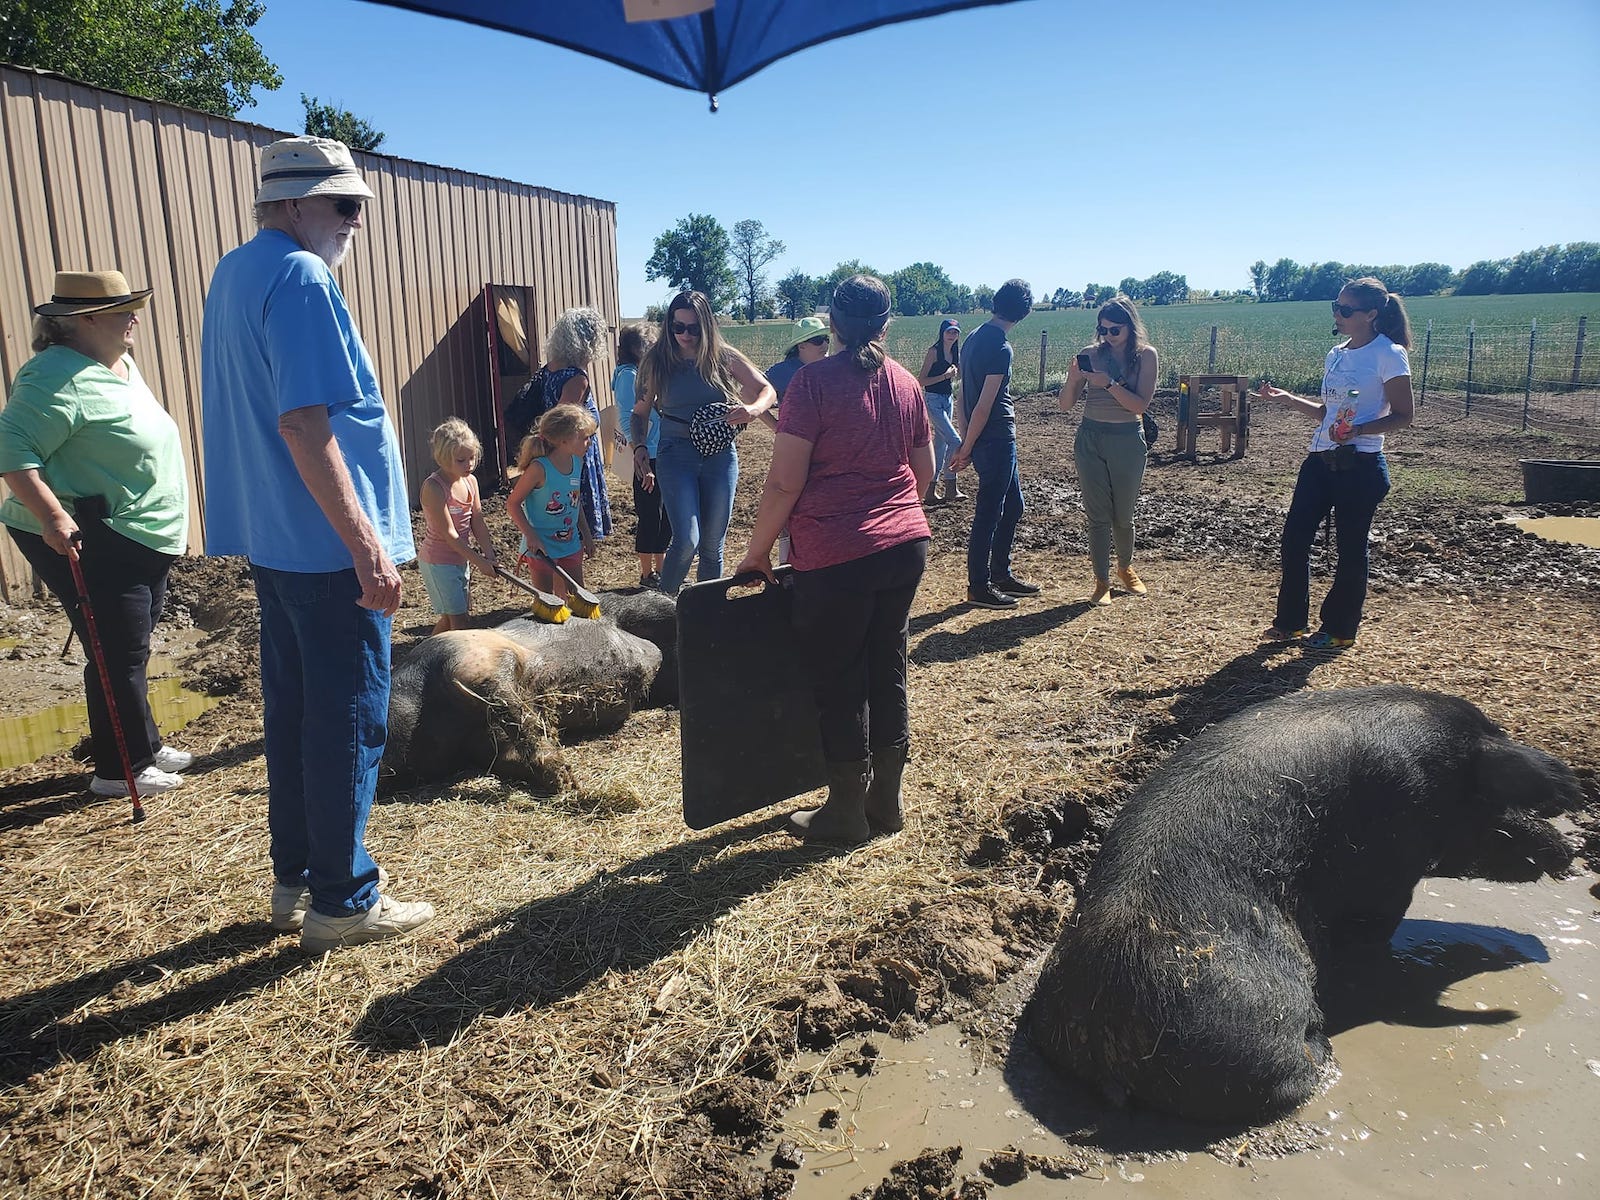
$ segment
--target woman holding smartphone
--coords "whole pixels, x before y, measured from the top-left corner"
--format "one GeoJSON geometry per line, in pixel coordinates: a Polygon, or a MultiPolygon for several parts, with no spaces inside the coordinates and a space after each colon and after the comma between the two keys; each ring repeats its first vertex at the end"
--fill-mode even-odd
{"type": "Polygon", "coordinates": [[[1144,597],[1148,590],[1133,568],[1134,542],[1133,510],[1140,491],[1147,453],[1141,417],[1153,398],[1159,364],[1134,303],[1121,294],[1099,308],[1095,342],[1076,355],[1058,395],[1058,408],[1068,413],[1083,399],[1084,409],[1074,444],[1074,457],[1088,524],[1091,562],[1096,580],[1088,601],[1099,606],[1111,603],[1111,550],[1115,545],[1118,579],[1127,592],[1144,597]]]}

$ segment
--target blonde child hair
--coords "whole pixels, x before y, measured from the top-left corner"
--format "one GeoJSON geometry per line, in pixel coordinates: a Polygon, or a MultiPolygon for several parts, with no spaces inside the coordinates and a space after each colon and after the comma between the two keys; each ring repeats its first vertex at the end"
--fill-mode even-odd
{"type": "Polygon", "coordinates": [[[556,404],[540,417],[535,430],[523,439],[518,451],[518,467],[524,471],[538,458],[552,453],[557,443],[579,437],[588,438],[598,430],[598,423],[586,409],[573,404],[556,404]]]}
{"type": "Polygon", "coordinates": [[[441,469],[448,469],[452,462],[456,451],[464,448],[472,451],[476,460],[482,458],[482,443],[469,425],[461,419],[452,417],[435,427],[430,435],[431,452],[434,460],[441,469]]]}

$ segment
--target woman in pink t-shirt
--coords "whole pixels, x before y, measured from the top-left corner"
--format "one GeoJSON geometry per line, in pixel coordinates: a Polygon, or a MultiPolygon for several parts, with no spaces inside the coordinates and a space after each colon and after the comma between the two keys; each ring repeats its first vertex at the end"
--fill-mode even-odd
{"type": "Polygon", "coordinates": [[[771,579],[771,546],[786,523],[791,533],[795,621],[817,702],[829,784],[827,801],[821,808],[792,814],[793,831],[809,840],[855,844],[902,828],[901,781],[909,743],[907,648],[909,612],[926,563],[930,532],[920,501],[935,472],[927,408],[915,376],[888,357],[883,342],[890,310],[889,288],[874,276],[856,275],[842,282],[833,293],[830,321],[841,352],[801,368],[785,391],[770,468],[751,540],[737,573],[758,572],[771,579]]]}

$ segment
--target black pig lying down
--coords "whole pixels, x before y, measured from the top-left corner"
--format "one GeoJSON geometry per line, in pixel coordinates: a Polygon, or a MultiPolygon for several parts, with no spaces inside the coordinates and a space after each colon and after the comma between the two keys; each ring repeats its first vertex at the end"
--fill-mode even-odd
{"type": "Polygon", "coordinates": [[[1050,956],[1023,1019],[1029,1038],[1055,1065],[1099,1087],[1115,1103],[1135,1102],[1197,1120],[1238,1124],[1286,1115],[1311,1098],[1332,1058],[1317,994],[1318,971],[1332,949],[1352,943],[1386,943],[1404,916],[1416,884],[1426,875],[1526,882],[1567,869],[1574,852],[1546,818],[1578,807],[1582,796],[1572,772],[1549,754],[1515,742],[1466,700],[1397,686],[1304,693],[1258,705],[1204,731],[1162,765],[1130,798],[1108,832],[1068,926],[1050,956]]]}
{"type": "Polygon", "coordinates": [[[477,771],[528,783],[538,791],[559,791],[569,783],[554,740],[555,734],[605,732],[619,727],[636,708],[676,702],[675,604],[661,593],[600,594],[602,620],[572,619],[559,626],[518,618],[493,629],[456,631],[423,639],[395,669],[391,685],[387,741],[380,771],[380,785],[385,791],[477,771]],[[671,665],[671,679],[662,679],[664,658],[671,665]]]}

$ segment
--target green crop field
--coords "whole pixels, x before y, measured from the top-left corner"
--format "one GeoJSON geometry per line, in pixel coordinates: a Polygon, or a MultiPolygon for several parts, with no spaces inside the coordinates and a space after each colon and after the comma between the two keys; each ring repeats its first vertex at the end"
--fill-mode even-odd
{"type": "MultiPolygon", "coordinates": [[[[1470,345],[1475,394],[1520,393],[1529,383],[1528,357],[1531,323],[1537,319],[1531,382],[1533,392],[1570,389],[1580,316],[1600,317],[1600,293],[1519,296],[1425,297],[1406,301],[1415,339],[1411,352],[1414,381],[1420,388],[1426,350],[1430,394],[1457,394],[1467,381],[1469,327],[1477,325],[1470,345]]],[[[1161,361],[1164,386],[1176,386],[1178,374],[1208,370],[1212,329],[1216,328],[1215,372],[1268,378],[1293,390],[1314,392],[1320,385],[1323,359],[1335,340],[1327,302],[1228,303],[1149,307],[1142,312],[1161,361]]],[[[1071,355],[1093,339],[1094,311],[1037,311],[1011,331],[1016,353],[1014,375],[1018,391],[1038,387],[1041,335],[1047,339],[1044,369],[1045,387],[1056,387],[1065,376],[1071,355]]],[[[889,331],[890,354],[915,370],[935,338],[941,316],[897,317],[889,331]]],[[[724,326],[727,338],[764,368],[780,358],[788,321],[724,326]]],[[[1576,382],[1581,392],[1600,392],[1600,330],[1592,330],[1576,382]]],[[[974,328],[988,316],[983,313],[960,316],[965,331],[974,328]]]]}

